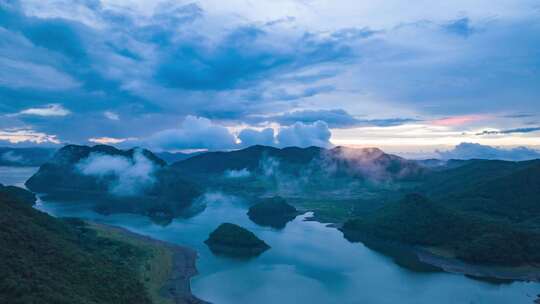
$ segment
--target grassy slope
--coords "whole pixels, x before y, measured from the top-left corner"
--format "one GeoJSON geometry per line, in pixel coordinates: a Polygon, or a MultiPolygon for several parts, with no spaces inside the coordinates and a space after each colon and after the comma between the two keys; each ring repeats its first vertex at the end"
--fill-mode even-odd
{"type": "Polygon", "coordinates": [[[93,223],[89,223],[90,227],[96,231],[98,236],[124,243],[137,247],[146,252],[146,259],[139,264],[137,271],[153,303],[158,304],[164,304],[175,303],[172,299],[163,297],[160,291],[170,277],[173,265],[173,254],[167,246],[160,245],[154,242],[150,242],[142,238],[136,237],[117,228],[93,223]]]}
{"type": "Polygon", "coordinates": [[[160,295],[160,289],[169,277],[172,268],[173,252],[166,246],[139,238],[110,227],[85,223],[76,219],[63,220],[54,218],[31,207],[31,202],[20,201],[0,191],[0,258],[1,262],[0,267],[0,303],[142,303],[173,303],[160,295]]]}

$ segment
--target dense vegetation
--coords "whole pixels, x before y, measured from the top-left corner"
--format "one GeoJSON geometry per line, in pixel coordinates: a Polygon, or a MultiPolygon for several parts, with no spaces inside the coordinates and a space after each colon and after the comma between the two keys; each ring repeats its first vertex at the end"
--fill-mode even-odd
{"type": "Polygon", "coordinates": [[[364,238],[373,237],[417,245],[438,247],[450,251],[458,258],[475,263],[514,265],[540,262],[540,233],[530,230],[523,229],[509,222],[453,210],[437,204],[418,194],[410,194],[399,202],[387,205],[369,216],[347,221],[343,226],[342,230],[346,238],[352,241],[360,241],[364,238]]]}
{"type": "Polygon", "coordinates": [[[0,193],[3,199],[11,201],[16,201],[32,206],[36,201],[36,196],[32,193],[24,189],[14,186],[5,186],[0,183],[0,193]]]}
{"type": "Polygon", "coordinates": [[[217,229],[210,233],[209,237],[205,242],[214,253],[233,257],[249,257],[258,255],[270,248],[265,242],[261,240],[253,233],[237,225],[229,223],[222,223],[217,229]]]}
{"type": "Polygon", "coordinates": [[[286,223],[294,219],[299,213],[296,208],[288,204],[282,197],[277,196],[275,197],[262,199],[261,201],[249,208],[248,213],[249,218],[258,225],[265,226],[269,226],[278,229],[285,228],[286,223]]]}
{"type": "Polygon", "coordinates": [[[60,220],[31,208],[31,201],[24,202],[0,191],[0,274],[0,303],[151,303],[150,299],[144,285],[138,278],[137,270],[148,254],[140,248],[99,236],[83,222],[79,220],[60,220]]]}
{"type": "Polygon", "coordinates": [[[478,162],[451,171],[452,174],[460,174],[456,178],[461,181],[461,186],[445,193],[440,192],[432,194],[434,198],[451,207],[456,209],[509,220],[516,223],[531,224],[540,220],[540,160],[514,163],[510,162],[483,161],[479,163],[489,168],[478,168],[478,162]],[[468,172],[475,169],[485,174],[480,177],[468,172]]]}

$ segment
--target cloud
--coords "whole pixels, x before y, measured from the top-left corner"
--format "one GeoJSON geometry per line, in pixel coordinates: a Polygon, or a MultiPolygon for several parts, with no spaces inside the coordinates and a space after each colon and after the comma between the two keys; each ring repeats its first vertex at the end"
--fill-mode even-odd
{"type": "Polygon", "coordinates": [[[334,37],[333,39],[327,39],[312,33],[306,33],[299,35],[282,36],[275,32],[271,32],[264,28],[251,25],[238,27],[227,34],[216,43],[208,44],[204,41],[190,40],[172,47],[162,61],[156,72],[156,79],[170,87],[192,90],[223,90],[235,88],[243,88],[257,84],[266,78],[275,77],[284,72],[289,73],[307,66],[315,65],[327,62],[334,62],[355,56],[347,46],[345,38],[334,37]]]}
{"type": "Polygon", "coordinates": [[[407,123],[420,121],[418,119],[408,118],[396,118],[374,119],[360,119],[353,116],[343,109],[334,109],[330,110],[301,110],[289,112],[280,115],[272,116],[263,119],[276,122],[282,125],[291,125],[297,122],[312,123],[319,121],[323,121],[327,123],[330,128],[350,128],[362,126],[392,126],[401,125],[407,123]]]}
{"type": "Polygon", "coordinates": [[[267,128],[260,131],[250,128],[241,130],[238,136],[243,146],[262,145],[266,145],[273,146],[276,142],[274,133],[274,129],[270,128],[267,128]]]}
{"type": "Polygon", "coordinates": [[[331,133],[326,122],[320,121],[309,124],[298,122],[290,126],[282,126],[276,134],[272,128],[267,128],[260,130],[249,128],[244,128],[238,133],[238,137],[229,129],[213,122],[209,119],[201,117],[188,116],[178,128],[159,131],[145,138],[127,140],[122,142],[123,146],[143,146],[158,150],[191,150],[206,149],[210,150],[237,149],[254,145],[263,145],[284,147],[287,146],[298,146],[302,147],[313,146],[317,146],[326,147],[331,146],[330,139],[331,133]]]}
{"type": "Polygon", "coordinates": [[[126,141],[130,139],[128,138],[118,138],[104,137],[100,137],[98,138],[89,138],[88,141],[94,143],[110,145],[118,144],[126,141]]]}
{"type": "Polygon", "coordinates": [[[503,130],[485,130],[479,133],[474,134],[476,135],[498,135],[503,134],[524,133],[528,133],[540,131],[540,127],[529,127],[527,128],[519,128],[503,130]]]}
{"type": "Polygon", "coordinates": [[[442,159],[494,159],[514,161],[520,161],[540,158],[540,152],[524,147],[519,147],[510,149],[506,149],[473,143],[461,143],[451,150],[445,151],[436,151],[442,159]]]}
{"type": "Polygon", "coordinates": [[[105,111],[103,114],[107,119],[116,121],[120,119],[119,115],[117,113],[110,111],[105,111]]]}
{"type": "Polygon", "coordinates": [[[274,134],[274,130],[270,128],[262,129],[264,130],[247,129],[243,129],[238,136],[241,141],[241,146],[261,145],[265,145],[283,147],[291,146],[306,147],[312,146],[327,147],[332,145],[330,142],[331,133],[325,121],[316,121],[312,123],[297,122],[289,126],[281,126],[276,134],[274,134]]]}
{"type": "Polygon", "coordinates": [[[62,143],[58,140],[57,136],[35,131],[30,129],[5,129],[0,131],[0,141],[4,141],[11,144],[58,144],[62,143]]]}
{"type": "Polygon", "coordinates": [[[240,170],[228,170],[224,172],[225,177],[230,178],[245,178],[251,176],[251,172],[246,168],[244,168],[240,170]]]}
{"type": "Polygon", "coordinates": [[[327,124],[322,121],[318,121],[311,124],[306,124],[298,122],[289,127],[280,128],[277,138],[278,144],[283,147],[291,146],[306,147],[312,146],[325,147],[331,146],[330,140],[331,134],[327,124]]]}
{"type": "Polygon", "coordinates": [[[55,116],[60,117],[69,115],[71,112],[63,107],[62,105],[58,104],[50,104],[46,106],[41,108],[31,108],[23,110],[18,113],[20,115],[30,115],[34,116],[53,117],[55,116]]]}
{"type": "Polygon", "coordinates": [[[458,35],[466,38],[475,32],[474,28],[470,25],[471,21],[468,17],[463,17],[449,22],[444,25],[443,24],[443,29],[449,32],[450,33],[458,35]]]}
{"type": "Polygon", "coordinates": [[[336,109],[332,110],[304,110],[296,111],[285,113],[281,115],[270,117],[269,120],[277,122],[283,125],[291,125],[297,122],[309,123],[313,123],[320,120],[324,121],[331,127],[347,127],[356,126],[359,124],[359,120],[352,116],[343,109],[336,109]]]}
{"type": "Polygon", "coordinates": [[[503,115],[503,117],[508,118],[528,118],[537,116],[537,114],[529,113],[515,113],[513,114],[509,114],[503,115]]]}
{"type": "MultiPolygon", "coordinates": [[[[308,82],[295,76],[314,69],[318,81],[333,77],[335,73],[317,73],[318,66],[333,65],[328,70],[336,70],[335,65],[342,65],[356,56],[350,44],[359,39],[366,39],[369,35],[367,29],[322,33],[299,28],[281,23],[265,24],[255,21],[246,21],[240,16],[229,16],[221,20],[214,15],[209,15],[200,4],[174,5],[170,2],[160,2],[143,12],[118,5],[112,7],[104,2],[61,2],[47,3],[11,1],[0,6],[0,75],[0,101],[0,111],[20,112],[28,107],[28,99],[37,108],[45,107],[52,96],[79,117],[91,114],[95,119],[92,123],[82,119],[66,122],[62,125],[42,124],[35,127],[78,142],[84,138],[71,130],[83,123],[103,132],[114,130],[123,137],[139,136],[150,128],[154,131],[167,121],[172,129],[171,117],[200,116],[228,118],[239,122],[245,115],[264,112],[267,107],[285,109],[289,107],[284,101],[291,101],[331,92],[335,87],[316,83],[315,78],[308,82]],[[102,113],[106,119],[115,121],[120,111],[124,122],[113,127],[98,120],[97,114],[102,113]],[[152,122],[143,129],[129,117],[145,115],[152,122]]],[[[104,134],[100,136],[115,137],[119,134],[104,134]]]]}
{"type": "MultiPolygon", "coordinates": [[[[0,3],[0,115],[47,107],[53,101],[72,111],[60,123],[58,119],[44,121],[35,115],[22,115],[3,122],[1,128],[24,127],[46,134],[54,134],[63,141],[83,143],[89,138],[120,138],[143,137],[161,130],[177,130],[178,120],[190,115],[206,117],[237,126],[249,123],[251,117],[274,117],[288,127],[298,122],[309,124],[325,120],[330,128],[346,128],[356,126],[392,126],[412,122],[415,118],[455,117],[480,113],[498,113],[489,126],[500,128],[498,118],[505,113],[537,112],[540,93],[538,56],[531,56],[540,47],[539,16],[534,1],[496,1],[452,2],[442,7],[436,3],[410,4],[403,2],[352,3],[338,0],[330,7],[323,1],[309,1],[309,7],[292,0],[248,4],[244,0],[226,4],[203,0],[189,4],[166,1],[136,1],[128,4],[115,1],[12,1],[0,3]],[[343,108],[317,113],[290,113],[295,109],[328,109],[343,108]],[[119,120],[105,112],[122,115],[119,120]]],[[[465,125],[456,120],[441,120],[445,128],[463,131],[465,125]]]]}
{"type": "Polygon", "coordinates": [[[478,121],[487,119],[488,117],[484,115],[460,115],[462,116],[456,116],[437,119],[430,122],[434,125],[445,126],[459,126],[469,124],[478,121]]]}
{"type": "Polygon", "coordinates": [[[56,68],[42,64],[9,59],[10,58],[0,58],[0,86],[4,86],[16,90],[29,89],[52,90],[72,89],[79,86],[79,82],[69,75],[56,68]]]}
{"type": "Polygon", "coordinates": [[[131,196],[143,193],[145,189],[151,187],[155,182],[155,178],[154,174],[156,169],[153,163],[138,149],[134,154],[132,160],[123,156],[114,156],[97,153],[90,154],[87,158],[80,161],[76,166],[82,174],[101,178],[107,181],[110,193],[119,196],[131,196]],[[111,180],[106,178],[112,178],[111,180]]]}
{"type": "Polygon", "coordinates": [[[229,149],[235,147],[236,143],[235,137],[227,128],[213,123],[207,118],[191,116],[187,116],[184,120],[179,128],[162,130],[141,141],[141,144],[160,149],[170,150],[193,149],[229,149]]]}

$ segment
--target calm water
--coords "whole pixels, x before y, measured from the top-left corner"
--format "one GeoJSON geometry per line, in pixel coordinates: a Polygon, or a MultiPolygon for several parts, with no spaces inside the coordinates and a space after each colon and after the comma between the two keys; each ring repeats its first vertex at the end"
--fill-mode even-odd
{"type": "MultiPolygon", "coordinates": [[[[125,214],[121,215],[103,216],[75,205],[41,202],[36,207],[55,216],[75,216],[124,227],[135,232],[151,236],[155,238],[191,247],[197,250],[200,256],[197,264],[200,274],[192,280],[192,288],[195,295],[214,303],[255,303],[259,304],[274,303],[332,303],[347,304],[368,303],[454,304],[473,303],[498,304],[523,303],[532,304],[535,295],[540,293],[540,283],[515,283],[503,285],[494,285],[469,279],[464,276],[444,273],[415,273],[397,266],[389,259],[359,244],[352,244],[344,240],[341,233],[320,223],[303,221],[304,216],[299,217],[280,231],[260,227],[251,222],[246,215],[246,203],[239,198],[218,194],[207,195],[208,209],[191,219],[176,219],[167,228],[154,224],[145,217],[125,214]],[[213,256],[203,242],[210,232],[223,222],[232,222],[246,227],[273,247],[257,258],[247,261],[234,260],[213,256]]],[[[0,183],[20,184],[24,179],[17,180],[14,176],[21,176],[4,169],[0,169],[0,183]]]]}
{"type": "Polygon", "coordinates": [[[0,166],[0,184],[7,185],[13,185],[21,187],[24,187],[24,183],[33,173],[37,171],[38,167],[14,167],[0,166]]]}

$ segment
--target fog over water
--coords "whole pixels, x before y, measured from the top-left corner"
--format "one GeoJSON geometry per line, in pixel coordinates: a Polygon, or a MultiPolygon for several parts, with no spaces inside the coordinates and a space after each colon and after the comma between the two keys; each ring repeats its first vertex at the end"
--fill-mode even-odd
{"type": "MultiPolygon", "coordinates": [[[[205,211],[189,219],[176,219],[169,225],[164,227],[152,223],[147,217],[129,214],[101,215],[75,204],[65,204],[50,202],[39,202],[35,207],[55,216],[74,216],[123,227],[135,232],[196,249],[200,253],[197,265],[200,274],[192,280],[192,288],[195,295],[212,303],[256,303],[260,304],[273,303],[351,303],[375,303],[448,304],[453,303],[482,304],[532,303],[540,289],[540,283],[518,283],[495,285],[470,279],[461,275],[442,273],[416,273],[397,266],[391,259],[371,250],[360,244],[352,244],[345,240],[339,231],[320,223],[302,221],[307,215],[299,216],[282,230],[259,227],[247,218],[247,203],[240,198],[215,193],[206,195],[208,207],[205,211]],[[247,228],[273,247],[257,258],[246,261],[217,257],[211,253],[203,242],[211,231],[223,222],[231,222],[247,228]]],[[[0,183],[21,185],[26,178],[23,173],[33,174],[30,170],[0,168],[0,183]]]]}

